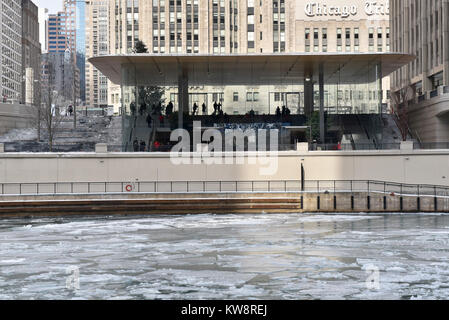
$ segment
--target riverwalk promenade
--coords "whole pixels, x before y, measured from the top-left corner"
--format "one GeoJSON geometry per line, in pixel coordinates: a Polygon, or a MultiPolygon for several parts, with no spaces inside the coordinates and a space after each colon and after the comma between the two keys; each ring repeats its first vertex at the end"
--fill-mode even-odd
{"type": "Polygon", "coordinates": [[[449,186],[414,185],[376,181],[286,181],[261,181],[179,182],[98,183],[54,183],[0,184],[0,218],[24,217],[73,216],[170,214],[192,214],[211,213],[215,214],[244,213],[389,213],[398,212],[449,212],[449,186]]]}

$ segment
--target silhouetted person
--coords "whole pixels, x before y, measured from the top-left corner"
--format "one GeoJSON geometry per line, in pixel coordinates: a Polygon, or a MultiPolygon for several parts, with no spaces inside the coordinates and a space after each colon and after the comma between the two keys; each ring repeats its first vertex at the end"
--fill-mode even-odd
{"type": "Polygon", "coordinates": [[[217,102],[214,102],[213,106],[214,110],[214,115],[218,114],[218,106],[217,102]]]}
{"type": "Polygon", "coordinates": [[[159,150],[161,146],[161,144],[157,141],[155,141],[154,146],[155,150],[158,151],[159,151],[159,150]]]}
{"type": "Polygon", "coordinates": [[[146,147],[146,143],[143,141],[141,141],[140,144],[140,151],[143,152],[145,151],[146,147]]]}
{"type": "Polygon", "coordinates": [[[136,106],[134,102],[133,101],[130,105],[131,114],[134,115],[136,114],[136,106]]]}
{"type": "Polygon", "coordinates": [[[194,102],[193,111],[193,115],[196,115],[198,111],[199,108],[197,104],[195,103],[194,102]]]}
{"type": "Polygon", "coordinates": [[[68,108],[69,115],[72,116],[73,111],[73,107],[70,105],[68,108]]]}
{"type": "Polygon", "coordinates": [[[145,102],[141,104],[139,111],[141,116],[144,116],[142,115],[146,112],[147,108],[147,104],[146,106],[145,102]]]}
{"type": "Polygon", "coordinates": [[[286,114],[286,107],[284,106],[282,106],[282,116],[285,116],[286,114]]]}
{"type": "Polygon", "coordinates": [[[279,105],[276,110],[276,116],[279,117],[281,116],[281,111],[279,107],[279,105]]]}
{"type": "Polygon", "coordinates": [[[170,101],[166,108],[166,115],[169,116],[173,113],[174,107],[172,102],[170,101]]]}
{"type": "Polygon", "coordinates": [[[137,139],[138,138],[136,138],[133,143],[133,148],[134,152],[138,152],[139,150],[139,143],[137,139]]]}
{"type": "Polygon", "coordinates": [[[202,112],[204,116],[207,112],[207,108],[205,103],[203,103],[202,106],[202,112]]]}

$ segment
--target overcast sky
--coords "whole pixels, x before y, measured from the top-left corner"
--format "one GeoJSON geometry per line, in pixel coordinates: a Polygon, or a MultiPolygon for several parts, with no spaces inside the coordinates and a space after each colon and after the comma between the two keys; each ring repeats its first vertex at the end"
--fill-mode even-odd
{"type": "Polygon", "coordinates": [[[43,9],[47,8],[49,14],[54,14],[58,12],[58,11],[62,11],[63,4],[63,0],[33,0],[33,1],[39,8],[39,15],[40,41],[43,52],[45,52],[45,21],[47,17],[44,13],[43,9]]]}
{"type": "Polygon", "coordinates": [[[38,7],[43,8],[47,8],[49,9],[49,13],[55,13],[62,10],[63,2],[63,0],[33,0],[33,1],[38,7]]]}

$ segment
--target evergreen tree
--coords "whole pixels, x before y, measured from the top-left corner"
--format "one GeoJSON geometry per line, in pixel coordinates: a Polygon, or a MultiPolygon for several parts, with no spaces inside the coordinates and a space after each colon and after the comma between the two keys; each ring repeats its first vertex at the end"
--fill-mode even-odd
{"type": "Polygon", "coordinates": [[[144,43],[143,41],[139,40],[135,43],[134,53],[148,53],[148,49],[144,43]]]}

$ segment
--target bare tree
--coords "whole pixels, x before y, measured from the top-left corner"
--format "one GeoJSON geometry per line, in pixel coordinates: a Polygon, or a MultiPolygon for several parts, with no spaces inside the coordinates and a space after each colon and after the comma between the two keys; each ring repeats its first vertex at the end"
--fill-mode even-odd
{"type": "Polygon", "coordinates": [[[61,114],[60,109],[64,102],[63,98],[55,89],[55,69],[52,62],[48,60],[47,69],[47,74],[48,78],[44,82],[40,99],[40,103],[33,106],[33,110],[35,123],[38,127],[39,136],[40,134],[41,126],[48,141],[49,151],[53,152],[54,139],[56,134],[60,128],[63,117],[61,114]]]}
{"type": "Polygon", "coordinates": [[[395,119],[400,130],[403,141],[407,141],[407,139],[409,132],[409,126],[408,111],[410,102],[413,100],[416,94],[416,90],[414,86],[408,85],[397,92],[391,94],[392,102],[393,116],[395,119]]]}

